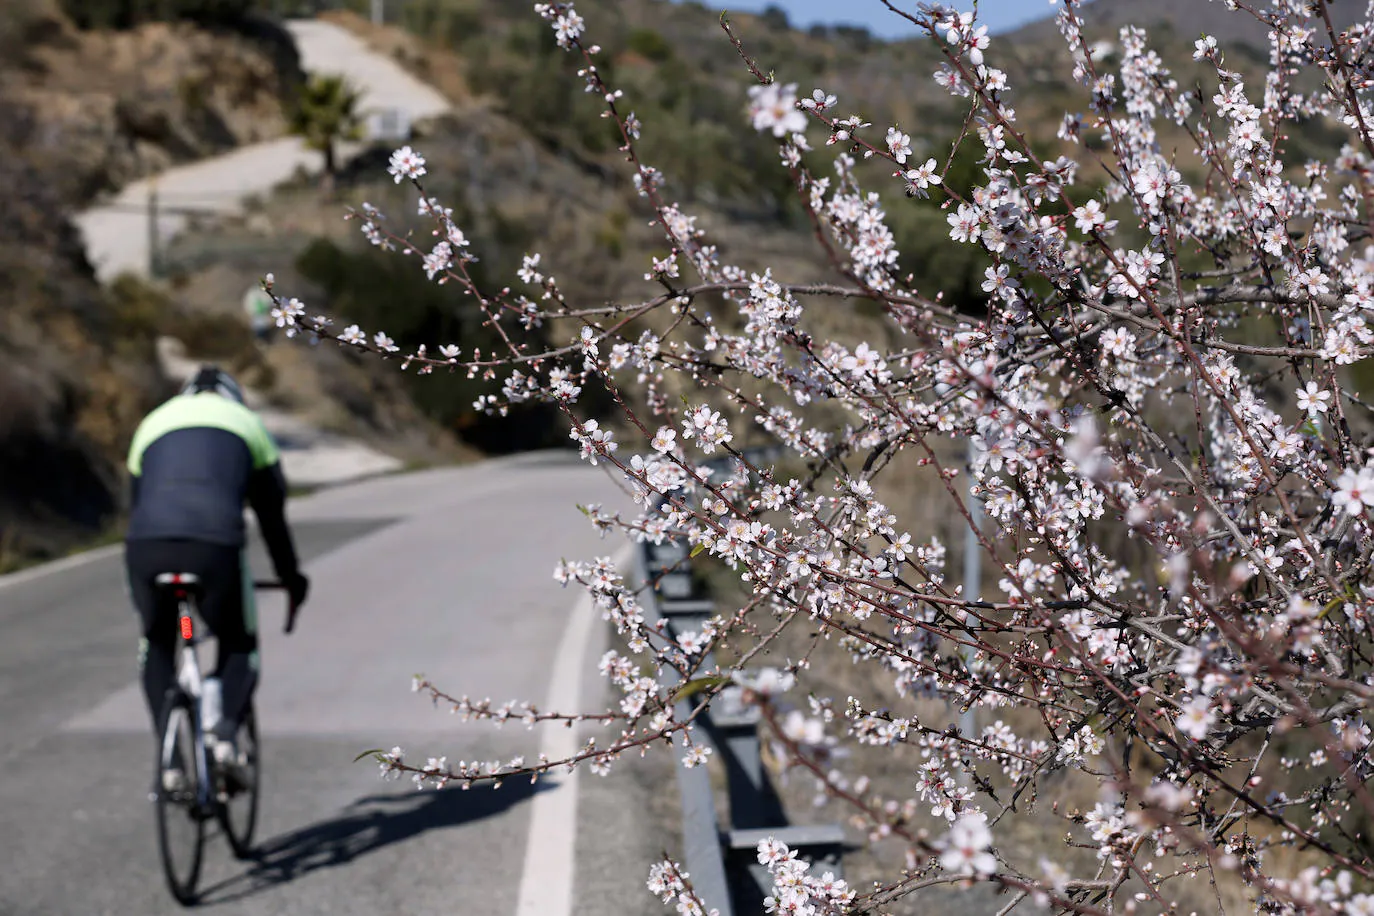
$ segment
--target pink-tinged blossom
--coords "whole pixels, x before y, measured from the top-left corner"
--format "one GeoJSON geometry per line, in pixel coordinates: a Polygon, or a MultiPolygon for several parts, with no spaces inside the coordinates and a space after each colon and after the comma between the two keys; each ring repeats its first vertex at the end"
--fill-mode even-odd
{"type": "Polygon", "coordinates": [[[1181,180],[1180,174],[1172,168],[1152,163],[1136,173],[1134,180],[1134,188],[1146,208],[1153,210],[1160,208],[1168,199],[1172,187],[1181,180]]]}
{"type": "Polygon", "coordinates": [[[652,441],[652,446],[657,452],[665,454],[671,452],[675,447],[676,431],[669,427],[660,427],[652,441]]]}
{"type": "Polygon", "coordinates": [[[805,130],[807,123],[806,115],[797,108],[796,84],[780,85],[775,83],[749,88],[749,113],[754,129],[761,132],[771,131],[774,136],[780,138],[790,133],[799,133],[805,130]]]}
{"type": "Polygon", "coordinates": [[[991,874],[996,871],[996,860],[989,850],[993,838],[987,826],[985,814],[976,812],[961,816],[954,822],[943,842],[945,850],[940,857],[940,865],[948,871],[964,874],[991,874]]]}
{"type": "Polygon", "coordinates": [[[1323,389],[1314,381],[1308,381],[1303,388],[1298,389],[1296,396],[1297,406],[1311,415],[1327,412],[1332,395],[1329,391],[1323,389]]]}
{"type": "Polygon", "coordinates": [[[706,764],[712,752],[710,747],[700,744],[691,744],[687,746],[682,759],[682,765],[689,769],[704,765],[706,764]]]}
{"type": "Polygon", "coordinates": [[[277,327],[287,328],[289,334],[294,328],[298,319],[305,314],[305,308],[299,299],[292,298],[278,301],[271,310],[271,314],[275,321],[277,327]]]}
{"type": "Polygon", "coordinates": [[[886,139],[888,149],[899,165],[905,164],[912,151],[910,144],[911,137],[895,128],[888,128],[886,139]]]}
{"type": "Polygon", "coordinates": [[[974,240],[978,232],[981,220],[979,212],[974,208],[966,204],[960,204],[955,213],[949,215],[947,219],[951,227],[950,236],[956,242],[966,243],[974,240]]]}
{"type": "Polygon", "coordinates": [[[1077,227],[1080,231],[1087,233],[1108,227],[1108,222],[1105,214],[1099,202],[1095,199],[1090,199],[1084,204],[1076,208],[1072,213],[1077,227]]]}
{"type": "Polygon", "coordinates": [[[835,95],[826,93],[823,89],[818,88],[813,90],[812,97],[801,100],[800,104],[806,109],[816,111],[823,111],[834,108],[837,103],[837,98],[835,95]]]}
{"type": "Polygon", "coordinates": [[[1352,321],[1328,328],[1323,344],[1323,356],[1339,365],[1350,365],[1362,358],[1356,335],[1366,330],[1363,320],[1359,320],[1358,324],[1352,321]]]}
{"type": "Polygon", "coordinates": [[[574,427],[570,432],[569,437],[578,442],[581,458],[596,466],[603,457],[614,453],[618,448],[618,444],[614,440],[614,432],[608,429],[603,429],[597,420],[591,418],[583,423],[581,429],[574,427]]]}
{"type": "Polygon", "coordinates": [[[432,280],[437,275],[449,269],[453,262],[452,248],[447,241],[440,241],[424,259],[423,264],[427,277],[432,280]]]}
{"type": "Polygon", "coordinates": [[[1336,508],[1350,515],[1359,515],[1374,504],[1374,469],[1366,466],[1357,470],[1348,468],[1341,471],[1335,482],[1331,499],[1336,508]]]}
{"type": "Polygon", "coordinates": [[[582,33],[585,23],[581,16],[570,8],[557,18],[555,24],[555,31],[557,42],[560,47],[568,48],[582,33]]]}
{"type": "Polygon", "coordinates": [[[358,325],[354,324],[345,328],[343,332],[338,335],[338,339],[347,344],[356,345],[361,345],[365,343],[367,338],[365,333],[361,331],[358,325]]]}
{"type": "Polygon", "coordinates": [[[407,145],[392,153],[388,170],[397,184],[404,180],[415,180],[426,174],[426,164],[424,158],[407,145]]]}
{"type": "Polygon", "coordinates": [[[1192,698],[1181,707],[1175,723],[1179,730],[1195,740],[1202,740],[1209,732],[1215,717],[1210,707],[1211,703],[1206,696],[1198,696],[1192,698]]]}
{"type": "Polygon", "coordinates": [[[1295,289],[1310,296],[1318,296],[1326,293],[1329,288],[1329,278],[1318,268],[1313,267],[1303,270],[1294,275],[1290,282],[1295,289]]]}
{"type": "Polygon", "coordinates": [[[373,340],[376,347],[380,350],[387,353],[397,352],[400,348],[395,344],[394,340],[384,333],[379,331],[374,335],[373,340]]]}
{"type": "Polygon", "coordinates": [[[691,410],[688,419],[683,421],[684,438],[695,442],[707,454],[714,452],[718,446],[730,442],[733,438],[726,420],[721,417],[720,413],[704,406],[691,410]]]}
{"type": "Polygon", "coordinates": [[[933,184],[939,184],[942,179],[936,173],[938,166],[935,159],[930,158],[922,166],[908,170],[903,174],[911,190],[923,192],[933,184]]]}

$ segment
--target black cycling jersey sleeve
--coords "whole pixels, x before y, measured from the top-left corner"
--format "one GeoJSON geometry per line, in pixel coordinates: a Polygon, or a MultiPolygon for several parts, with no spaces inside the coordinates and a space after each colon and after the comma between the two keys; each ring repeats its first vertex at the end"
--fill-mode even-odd
{"type": "Polygon", "coordinates": [[[286,583],[300,575],[297,555],[285,516],[285,504],[288,490],[279,462],[253,472],[249,481],[248,500],[259,522],[260,529],[278,577],[286,583]]]}

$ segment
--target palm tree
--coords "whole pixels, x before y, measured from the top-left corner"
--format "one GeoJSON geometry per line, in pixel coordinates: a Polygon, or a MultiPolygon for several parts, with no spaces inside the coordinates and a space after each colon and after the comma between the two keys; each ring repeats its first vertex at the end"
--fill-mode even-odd
{"type": "Polygon", "coordinates": [[[342,75],[322,74],[311,74],[298,93],[297,103],[290,115],[289,128],[292,134],[302,137],[307,148],[319,151],[324,155],[324,177],[327,184],[331,186],[337,171],[337,144],[341,141],[361,139],[363,123],[358,111],[358,103],[362,94],[351,86],[342,75]]]}

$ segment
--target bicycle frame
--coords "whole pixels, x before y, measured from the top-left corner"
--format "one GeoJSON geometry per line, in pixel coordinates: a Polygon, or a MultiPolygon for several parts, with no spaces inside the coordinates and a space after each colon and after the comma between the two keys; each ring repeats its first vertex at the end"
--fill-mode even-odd
{"type": "MultiPolygon", "coordinates": [[[[202,867],[206,820],[218,819],[236,858],[243,859],[251,855],[253,834],[258,814],[260,785],[258,774],[260,748],[251,701],[238,728],[246,727],[251,777],[247,783],[235,768],[232,779],[214,761],[206,734],[207,684],[201,666],[198,647],[212,631],[198,632],[207,625],[198,608],[201,581],[196,574],[168,572],[155,576],[159,601],[176,605],[178,634],[173,648],[175,679],[162,703],[168,718],[162,723],[158,752],[159,773],[151,799],[157,804],[158,845],[165,876],[174,896],[184,905],[195,900],[195,887],[202,867]],[[194,767],[196,782],[194,793],[172,795],[165,786],[166,769],[173,765],[189,776],[194,767]],[[193,847],[171,840],[168,826],[179,816],[188,816],[194,826],[193,847]],[[185,872],[174,860],[176,850],[187,851],[190,858],[185,872]],[[247,798],[247,807],[230,805],[234,797],[247,798]],[[180,747],[187,739],[185,726],[189,726],[189,747],[180,747]]],[[[295,615],[293,606],[288,614],[286,629],[289,633],[295,615]]],[[[279,587],[278,583],[253,583],[258,588],[279,587]]]]}
{"type": "MultiPolygon", "coordinates": [[[[203,678],[196,649],[203,639],[197,632],[200,621],[194,598],[187,590],[177,588],[178,618],[177,685],[192,701],[195,767],[197,775],[197,807],[203,813],[212,811],[212,788],[208,749],[205,742],[203,724],[203,678]]],[[[175,730],[164,729],[163,760],[172,749],[166,746],[166,742],[175,740],[175,730]]]]}

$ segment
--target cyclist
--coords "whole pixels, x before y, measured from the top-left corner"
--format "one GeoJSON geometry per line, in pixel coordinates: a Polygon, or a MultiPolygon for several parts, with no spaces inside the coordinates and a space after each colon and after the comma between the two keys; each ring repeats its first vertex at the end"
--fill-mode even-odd
{"type": "MultiPolygon", "coordinates": [[[[193,573],[201,582],[200,612],[219,643],[215,675],[222,685],[222,714],[205,738],[218,762],[231,772],[240,762],[234,739],[256,685],[259,666],[254,592],[245,556],[244,502],[252,507],[278,577],[286,588],[293,611],[305,601],[310,581],[301,572],[285,515],[286,485],[276,444],[258,416],[244,404],[241,389],[227,373],[205,364],[177,395],[150,412],[136,430],[127,459],[132,485],[132,503],[125,546],[128,587],[142,623],[139,658],[143,687],[156,737],[162,733],[161,710],[166,693],[175,683],[176,608],[158,599],[155,576],[170,572],[193,573]]],[[[183,772],[163,773],[164,789],[182,784],[183,772]]]]}

